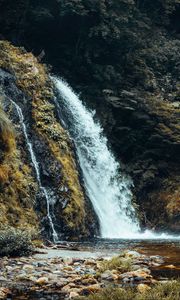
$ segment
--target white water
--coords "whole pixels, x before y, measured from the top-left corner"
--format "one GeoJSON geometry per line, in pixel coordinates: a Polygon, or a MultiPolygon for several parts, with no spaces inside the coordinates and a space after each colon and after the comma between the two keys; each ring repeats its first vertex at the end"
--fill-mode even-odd
{"type": "Polygon", "coordinates": [[[28,137],[26,126],[24,121],[24,117],[21,109],[15,102],[11,100],[17,111],[24,135],[27,145],[31,159],[34,169],[36,173],[36,177],[39,185],[39,187],[42,191],[46,200],[47,208],[47,214],[48,218],[52,233],[53,239],[54,242],[58,242],[58,236],[55,230],[53,222],[51,215],[50,210],[51,201],[48,195],[48,193],[45,187],[42,186],[42,184],[40,176],[39,166],[35,155],[33,149],[32,145],[28,137]]]}
{"type": "Polygon", "coordinates": [[[61,120],[66,126],[75,144],[82,171],[87,192],[99,219],[101,236],[103,238],[145,239],[175,239],[179,237],[170,236],[164,233],[162,234],[157,234],[148,230],[142,233],[132,204],[131,181],[122,175],[120,171],[120,167],[110,150],[108,149],[106,137],[102,134],[102,129],[99,123],[94,121],[94,114],[85,107],[81,101],[68,84],[61,79],[54,77],[52,77],[60,97],[55,99],[61,120]]]}
{"type": "Polygon", "coordinates": [[[66,83],[59,79],[55,79],[55,83],[62,98],[61,101],[61,107],[63,104],[63,110],[61,114],[75,143],[87,191],[96,213],[99,218],[101,237],[106,238],[123,238],[134,235],[135,233],[139,231],[139,225],[131,202],[132,196],[130,188],[131,182],[126,178],[121,175],[119,177],[119,166],[114,157],[107,146],[107,140],[104,135],[103,137],[101,125],[93,120],[93,113],[87,110],[78,97],[66,83]]]}

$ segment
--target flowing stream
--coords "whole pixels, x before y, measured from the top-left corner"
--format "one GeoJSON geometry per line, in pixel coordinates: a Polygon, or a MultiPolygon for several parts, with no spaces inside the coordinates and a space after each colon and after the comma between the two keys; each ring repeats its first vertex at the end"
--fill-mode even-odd
{"type": "Polygon", "coordinates": [[[29,153],[31,158],[32,164],[33,164],[40,190],[42,191],[46,200],[47,210],[47,215],[52,233],[53,240],[55,243],[58,242],[58,235],[55,229],[52,218],[51,213],[50,207],[51,205],[51,200],[45,187],[42,186],[39,167],[36,157],[34,153],[33,148],[28,136],[26,126],[24,121],[24,117],[21,109],[15,102],[11,100],[12,103],[15,107],[17,111],[24,135],[27,145],[29,153]]]}

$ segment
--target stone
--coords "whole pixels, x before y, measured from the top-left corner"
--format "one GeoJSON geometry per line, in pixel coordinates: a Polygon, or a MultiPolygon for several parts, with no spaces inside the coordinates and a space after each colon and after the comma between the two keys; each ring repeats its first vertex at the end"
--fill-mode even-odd
{"type": "Polygon", "coordinates": [[[91,277],[81,280],[81,283],[85,285],[89,285],[96,284],[98,283],[96,279],[92,277],[91,277]]]}
{"type": "Polygon", "coordinates": [[[69,299],[73,299],[77,297],[79,297],[79,293],[75,292],[70,292],[69,297],[69,299]]]}
{"type": "Polygon", "coordinates": [[[143,272],[147,274],[151,274],[151,270],[147,268],[140,268],[137,270],[135,271],[142,272],[143,272]]]}
{"type": "Polygon", "coordinates": [[[41,285],[47,284],[49,281],[50,280],[46,277],[40,277],[40,278],[36,280],[36,284],[41,285]]]}
{"type": "Polygon", "coordinates": [[[149,274],[149,271],[148,273],[143,270],[145,269],[138,269],[137,271],[125,272],[127,273],[120,274],[119,278],[123,279],[125,278],[129,278],[127,279],[133,278],[134,281],[136,277],[137,280],[144,280],[148,278],[149,279],[153,277],[149,274]]]}
{"type": "Polygon", "coordinates": [[[11,293],[10,292],[10,290],[6,288],[2,287],[0,287],[0,299],[7,299],[7,294],[11,293]]]}
{"type": "Polygon", "coordinates": [[[141,265],[137,265],[135,264],[131,266],[132,271],[136,271],[141,268],[141,265]]]}
{"type": "Polygon", "coordinates": [[[67,292],[67,293],[72,289],[70,288],[74,288],[77,286],[73,283],[69,283],[69,284],[64,286],[62,289],[63,292],[67,292]]]}
{"type": "Polygon", "coordinates": [[[113,281],[118,279],[119,277],[116,272],[116,274],[112,271],[108,270],[106,271],[105,272],[101,274],[101,279],[104,280],[113,281]]]}
{"type": "Polygon", "coordinates": [[[63,270],[68,271],[74,271],[73,267],[69,266],[65,266],[63,269],[63,270]]]}
{"type": "Polygon", "coordinates": [[[123,283],[125,283],[125,284],[129,282],[130,280],[130,279],[126,277],[122,279],[123,283]]]}
{"type": "Polygon", "coordinates": [[[141,293],[145,293],[147,291],[151,289],[151,287],[150,287],[146,284],[141,283],[141,285],[140,283],[137,287],[137,290],[141,293]]]}
{"type": "Polygon", "coordinates": [[[76,283],[83,282],[82,278],[83,277],[79,276],[76,275],[75,277],[71,277],[71,280],[69,281],[76,283]]]}
{"type": "Polygon", "coordinates": [[[109,270],[105,271],[105,272],[101,274],[101,278],[102,280],[113,281],[114,279],[114,274],[109,270]]]}
{"type": "Polygon", "coordinates": [[[172,269],[176,269],[176,266],[175,266],[171,264],[172,265],[168,265],[164,266],[165,268],[172,269]]]}
{"type": "Polygon", "coordinates": [[[83,295],[89,295],[89,294],[98,292],[102,289],[101,288],[100,284],[95,284],[93,285],[89,285],[91,286],[84,287],[80,290],[80,294],[83,295]]]}
{"type": "Polygon", "coordinates": [[[141,257],[141,254],[136,251],[128,251],[125,253],[125,257],[129,257],[128,258],[130,257],[133,258],[137,258],[141,257]]]}
{"type": "Polygon", "coordinates": [[[93,260],[88,259],[90,260],[86,260],[84,263],[84,265],[96,266],[97,265],[96,261],[92,259],[93,260]]]}
{"type": "Polygon", "coordinates": [[[29,279],[30,281],[34,282],[38,279],[34,276],[30,276],[29,279]]]}
{"type": "Polygon", "coordinates": [[[109,95],[115,94],[114,93],[114,91],[109,89],[103,89],[103,93],[109,95]]]}
{"type": "Polygon", "coordinates": [[[60,288],[66,286],[69,282],[69,280],[65,278],[61,277],[60,280],[59,279],[56,283],[56,286],[60,288]]]}
{"type": "Polygon", "coordinates": [[[73,258],[72,260],[72,264],[79,263],[84,263],[85,261],[85,259],[77,258],[73,258]]]}
{"type": "Polygon", "coordinates": [[[23,268],[23,270],[25,270],[29,272],[31,272],[34,268],[34,266],[30,265],[24,265],[23,268]]]}
{"type": "Polygon", "coordinates": [[[126,97],[134,97],[137,95],[133,92],[131,92],[126,90],[122,90],[121,95],[122,95],[126,97]]]}
{"type": "Polygon", "coordinates": [[[135,276],[137,277],[133,277],[134,282],[135,281],[140,281],[138,282],[143,281],[145,280],[145,278],[140,276],[135,276]]]}
{"type": "Polygon", "coordinates": [[[7,279],[3,276],[0,276],[0,281],[3,281],[7,279]]]}
{"type": "Polygon", "coordinates": [[[96,271],[94,269],[90,268],[91,269],[86,269],[84,270],[84,274],[90,274],[95,275],[96,273],[96,271]]]}
{"type": "Polygon", "coordinates": [[[149,269],[147,273],[146,270],[142,269],[140,269],[134,272],[134,274],[135,277],[141,277],[145,279],[148,278],[152,278],[152,277],[149,272],[149,269]]]}
{"type": "Polygon", "coordinates": [[[21,281],[29,279],[27,278],[27,274],[23,273],[21,274],[19,274],[15,277],[16,279],[21,281]]]}

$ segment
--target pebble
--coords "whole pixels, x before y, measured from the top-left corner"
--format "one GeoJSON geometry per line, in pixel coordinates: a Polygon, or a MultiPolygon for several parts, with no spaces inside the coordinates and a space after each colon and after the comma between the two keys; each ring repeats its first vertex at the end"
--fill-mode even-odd
{"type": "Polygon", "coordinates": [[[7,299],[7,294],[11,293],[10,292],[10,290],[6,288],[2,287],[0,287],[0,299],[7,299]]]}
{"type": "Polygon", "coordinates": [[[136,251],[128,251],[125,253],[125,257],[134,258],[141,257],[142,255],[136,251]]]}
{"type": "Polygon", "coordinates": [[[96,284],[92,285],[89,286],[85,287],[84,287],[80,290],[80,294],[82,295],[86,295],[97,292],[101,290],[101,288],[100,284],[96,284]]]}
{"type": "Polygon", "coordinates": [[[141,293],[145,293],[147,291],[151,289],[151,287],[146,284],[141,284],[143,283],[139,284],[137,287],[137,290],[141,293]]]}
{"type": "Polygon", "coordinates": [[[101,274],[101,278],[102,280],[113,281],[114,279],[114,274],[109,270],[105,271],[105,272],[101,274]]]}
{"type": "Polygon", "coordinates": [[[41,285],[47,284],[49,280],[47,277],[41,277],[36,280],[36,284],[41,285]]]}
{"type": "Polygon", "coordinates": [[[175,266],[171,264],[172,265],[167,265],[163,267],[171,269],[176,269],[176,266],[175,266]]]}
{"type": "Polygon", "coordinates": [[[30,271],[31,272],[34,268],[34,266],[30,265],[24,265],[23,268],[23,270],[30,271]]]}
{"type": "Polygon", "coordinates": [[[70,292],[69,297],[69,299],[73,299],[77,297],[79,297],[79,293],[77,292],[70,292]]]}

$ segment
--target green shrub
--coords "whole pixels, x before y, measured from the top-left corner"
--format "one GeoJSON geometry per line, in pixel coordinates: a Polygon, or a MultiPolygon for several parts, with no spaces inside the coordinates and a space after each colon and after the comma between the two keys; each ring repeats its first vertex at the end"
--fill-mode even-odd
{"type": "Polygon", "coordinates": [[[33,248],[30,235],[27,231],[20,229],[10,228],[9,227],[2,230],[0,230],[0,256],[25,256],[30,254],[33,252],[33,248]]]}

